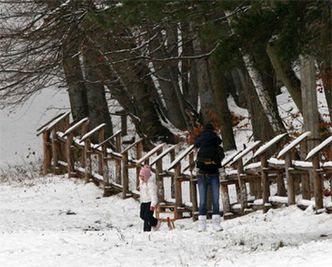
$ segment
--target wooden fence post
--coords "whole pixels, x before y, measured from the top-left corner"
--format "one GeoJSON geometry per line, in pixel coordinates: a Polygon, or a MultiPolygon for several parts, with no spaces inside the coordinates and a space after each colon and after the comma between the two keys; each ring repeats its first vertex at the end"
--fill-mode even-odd
{"type": "Polygon", "coordinates": [[[302,192],[302,195],[303,199],[311,200],[309,199],[311,199],[310,178],[310,174],[305,174],[301,175],[302,192]]]}
{"type": "MultiPolygon", "coordinates": [[[[81,127],[81,136],[83,136],[87,133],[88,129],[88,127],[89,121],[87,121],[83,123],[81,127]]],[[[82,152],[84,153],[81,153],[81,160],[80,158],[81,165],[84,169],[86,165],[85,166],[86,162],[85,155],[85,150],[84,148],[82,152]]]]}
{"type": "MultiPolygon", "coordinates": [[[[105,165],[104,159],[104,155],[103,146],[101,146],[101,153],[98,153],[98,174],[103,175],[104,173],[104,163],[105,165]]],[[[103,142],[105,139],[105,129],[103,128],[101,128],[98,133],[98,140],[99,144],[103,142]]],[[[104,181],[105,183],[105,180],[104,181]]]]}
{"type": "MultiPolygon", "coordinates": [[[[115,160],[115,170],[116,168],[115,175],[116,176],[115,179],[116,183],[120,184],[122,183],[121,172],[121,160],[115,160]]],[[[120,131],[115,137],[115,142],[116,152],[121,153],[122,145],[122,137],[120,131]]]]}
{"type": "Polygon", "coordinates": [[[319,164],[319,153],[312,158],[313,167],[312,171],[314,182],[314,188],[315,204],[316,210],[324,208],[323,207],[323,185],[321,177],[319,173],[318,174],[319,164]]]}
{"type": "Polygon", "coordinates": [[[223,215],[225,219],[231,212],[231,208],[229,196],[229,192],[227,183],[225,183],[221,182],[221,188],[220,186],[222,197],[221,195],[223,207],[223,215]]]}
{"type": "Polygon", "coordinates": [[[193,171],[195,167],[195,164],[194,159],[195,153],[194,151],[189,154],[189,166],[191,175],[190,176],[190,197],[192,204],[192,218],[194,222],[195,220],[196,222],[197,218],[195,215],[195,214],[198,210],[197,190],[197,180],[195,176],[194,178],[193,171]]]}
{"type": "Polygon", "coordinates": [[[288,198],[288,204],[289,206],[295,204],[295,195],[294,180],[294,176],[290,173],[291,165],[292,165],[291,161],[292,161],[290,153],[287,153],[285,156],[285,173],[287,182],[288,198]]]}
{"type": "Polygon", "coordinates": [[[129,183],[128,166],[128,151],[126,151],[121,155],[123,156],[122,161],[122,186],[123,190],[122,193],[122,197],[123,199],[126,198],[127,194],[129,190],[129,183]]]}
{"type": "Polygon", "coordinates": [[[239,202],[241,205],[241,213],[243,214],[245,209],[247,206],[247,191],[245,182],[241,179],[241,175],[244,171],[242,158],[241,160],[238,160],[237,170],[237,174],[239,190],[239,194],[238,199],[240,200],[239,202]]]}
{"type": "Polygon", "coordinates": [[[58,141],[56,135],[56,130],[54,127],[51,132],[52,151],[52,160],[53,172],[57,174],[58,172],[58,164],[59,156],[58,141]]]}
{"type": "Polygon", "coordinates": [[[267,212],[268,208],[267,203],[269,203],[270,190],[269,183],[268,175],[266,171],[267,169],[267,162],[266,153],[263,153],[261,156],[261,166],[262,172],[261,176],[262,182],[261,180],[263,192],[263,212],[267,212]]]}
{"type": "MultiPolygon", "coordinates": [[[[136,159],[140,159],[142,157],[143,153],[143,145],[142,141],[136,144],[136,159]]],[[[141,167],[140,166],[136,166],[136,188],[140,187],[139,186],[139,172],[141,167]]]]}
{"type": "Polygon", "coordinates": [[[66,150],[67,166],[68,178],[72,177],[74,170],[74,165],[73,158],[71,152],[71,148],[73,140],[73,133],[69,133],[67,136],[66,145],[66,150]]]}
{"type": "MultiPolygon", "coordinates": [[[[165,200],[164,191],[164,184],[163,177],[161,174],[163,168],[162,159],[161,159],[156,162],[156,174],[155,172],[156,177],[158,193],[158,197],[159,201],[163,202],[165,200]]],[[[157,156],[161,154],[162,152],[162,150],[158,150],[157,152],[157,156]]]]}
{"type": "Polygon", "coordinates": [[[182,218],[182,213],[178,211],[181,207],[182,205],[182,193],[181,174],[181,164],[179,163],[177,163],[174,168],[174,172],[175,188],[175,215],[176,219],[178,219],[182,218]]]}
{"type": "Polygon", "coordinates": [[[277,195],[280,196],[287,196],[287,194],[284,181],[283,173],[282,171],[278,171],[277,174],[276,183],[277,181],[277,195]]]}
{"type": "Polygon", "coordinates": [[[43,137],[43,175],[46,175],[48,172],[50,168],[51,164],[51,158],[52,158],[50,146],[51,145],[50,140],[50,132],[48,131],[44,131],[42,135],[43,137]]]}
{"type": "Polygon", "coordinates": [[[54,172],[58,172],[59,160],[62,155],[61,160],[66,160],[65,153],[65,145],[59,143],[56,133],[65,129],[69,126],[69,118],[70,112],[66,112],[68,113],[63,113],[59,114],[37,129],[37,137],[42,133],[43,143],[43,173],[45,176],[52,167],[54,168],[54,172]]]}
{"type": "MultiPolygon", "coordinates": [[[[67,161],[67,164],[70,164],[68,163],[67,158],[68,160],[67,152],[71,153],[69,152],[71,151],[67,151],[67,144],[62,142],[60,142],[59,147],[60,151],[61,150],[60,154],[61,156],[60,160],[62,160],[67,161]]],[[[59,129],[62,132],[64,132],[69,128],[70,124],[70,120],[69,116],[70,114],[66,115],[63,120],[59,125],[58,131],[59,129]]]]}
{"type": "Polygon", "coordinates": [[[91,142],[90,137],[84,140],[84,149],[85,167],[85,181],[88,182],[90,181],[91,175],[91,142]]]}
{"type": "MultiPolygon", "coordinates": [[[[171,176],[171,198],[175,198],[175,181],[174,176],[171,176]]],[[[175,150],[174,150],[170,152],[170,162],[173,162],[175,159],[175,150]]]]}

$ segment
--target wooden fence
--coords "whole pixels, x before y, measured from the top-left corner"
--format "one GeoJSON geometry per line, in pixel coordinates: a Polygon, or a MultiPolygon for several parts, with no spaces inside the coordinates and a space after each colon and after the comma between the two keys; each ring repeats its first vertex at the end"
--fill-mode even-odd
{"type": "MultiPolygon", "coordinates": [[[[65,173],[70,177],[81,177],[87,182],[93,182],[103,188],[105,197],[120,192],[123,198],[132,197],[139,197],[139,170],[145,164],[149,164],[156,176],[158,187],[158,197],[160,202],[157,209],[157,216],[163,217],[163,215],[177,219],[190,216],[195,220],[198,214],[197,183],[195,168],[195,150],[193,146],[159,144],[149,151],[144,152],[142,139],[136,140],[129,144],[123,143],[123,137],[127,131],[126,117],[122,113],[121,130],[106,138],[103,124],[89,130],[89,119],[85,118],[77,122],[70,122],[70,112],[60,114],[37,129],[37,136],[42,135],[43,143],[43,168],[44,176],[48,173],[65,173]]],[[[327,191],[331,191],[332,177],[332,135],[320,144],[308,152],[302,160],[296,158],[299,145],[303,145],[310,136],[310,132],[306,132],[293,140],[288,140],[288,134],[281,134],[264,144],[258,140],[241,151],[237,151],[224,159],[222,165],[225,171],[221,173],[221,195],[223,206],[223,215],[225,219],[244,214],[257,209],[267,210],[272,207],[296,204],[303,208],[313,204],[317,212],[322,211],[332,212],[332,204],[325,198],[325,206],[323,199],[327,191]],[[328,190],[323,190],[323,182],[328,190]]]]}

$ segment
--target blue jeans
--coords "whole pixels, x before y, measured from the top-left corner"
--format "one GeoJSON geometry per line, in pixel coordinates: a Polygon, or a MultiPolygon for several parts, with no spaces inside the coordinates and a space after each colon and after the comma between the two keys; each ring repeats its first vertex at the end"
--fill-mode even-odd
{"type": "Polygon", "coordinates": [[[199,215],[206,215],[207,211],[207,196],[208,188],[209,184],[211,186],[212,196],[213,214],[220,214],[219,205],[219,194],[220,196],[219,190],[220,186],[219,175],[217,174],[199,174],[197,175],[198,181],[198,186],[200,202],[199,205],[199,215]]]}

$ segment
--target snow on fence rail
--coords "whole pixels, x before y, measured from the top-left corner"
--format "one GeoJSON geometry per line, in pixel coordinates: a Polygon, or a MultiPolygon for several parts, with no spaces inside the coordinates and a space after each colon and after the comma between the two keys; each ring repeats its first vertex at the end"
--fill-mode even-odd
{"type": "MultiPolygon", "coordinates": [[[[43,172],[67,173],[68,177],[83,177],[87,183],[91,181],[103,188],[105,196],[121,192],[123,198],[132,196],[138,198],[139,172],[141,167],[145,164],[149,164],[156,175],[160,204],[157,210],[158,216],[164,212],[173,212],[173,218],[178,219],[188,215],[195,219],[197,218],[197,182],[195,170],[195,150],[192,144],[179,152],[180,145],[167,146],[163,143],[146,152],[143,151],[143,140],[139,139],[130,144],[123,145],[122,141],[123,131],[119,131],[109,137],[105,137],[104,124],[99,125],[93,129],[89,129],[89,119],[85,118],[77,122],[69,122],[69,112],[60,114],[37,129],[37,135],[43,135],[43,172]],[[189,195],[184,195],[183,184],[189,185],[189,195]],[[175,201],[166,201],[165,191],[171,192],[170,198],[175,201]],[[92,136],[97,140],[96,144],[92,143],[92,136]],[[185,197],[189,197],[189,201],[185,201],[185,197]]],[[[261,141],[256,141],[242,151],[237,151],[223,160],[222,164],[226,171],[221,173],[221,193],[224,219],[244,214],[251,210],[259,208],[266,210],[276,203],[278,199],[283,199],[279,205],[284,204],[287,198],[287,205],[296,204],[295,197],[301,187],[303,199],[315,199],[315,208],[320,211],[323,207],[323,190],[322,183],[323,179],[328,179],[332,183],[331,145],[332,141],[331,136],[309,152],[306,158],[312,161],[302,161],[307,167],[303,169],[297,168],[297,163],[291,157],[294,153],[295,147],[305,141],[311,132],[306,132],[276,152],[280,159],[273,158],[276,148],[287,135],[282,133],[261,146],[261,141]],[[308,188],[308,179],[309,173],[313,173],[314,187],[308,188]],[[275,183],[278,190],[274,196],[270,192],[275,183]],[[236,196],[236,202],[231,203],[230,192],[236,196]],[[244,161],[244,157],[251,152],[255,155],[244,161]],[[325,162],[317,161],[324,152],[325,162]],[[299,172],[302,176],[300,181],[294,178],[299,172]]],[[[326,210],[330,211],[332,205],[326,204],[326,210]]]]}

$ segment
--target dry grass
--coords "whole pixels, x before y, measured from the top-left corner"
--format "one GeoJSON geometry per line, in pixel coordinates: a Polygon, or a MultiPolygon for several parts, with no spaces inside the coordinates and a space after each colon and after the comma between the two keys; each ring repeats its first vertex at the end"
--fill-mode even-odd
{"type": "Polygon", "coordinates": [[[28,162],[24,161],[20,164],[8,164],[7,166],[0,168],[0,183],[17,184],[33,184],[33,180],[41,176],[41,161],[35,160],[37,161],[32,161],[28,162]]]}

